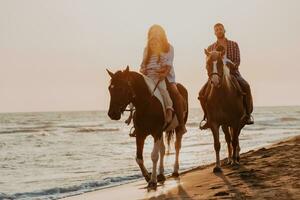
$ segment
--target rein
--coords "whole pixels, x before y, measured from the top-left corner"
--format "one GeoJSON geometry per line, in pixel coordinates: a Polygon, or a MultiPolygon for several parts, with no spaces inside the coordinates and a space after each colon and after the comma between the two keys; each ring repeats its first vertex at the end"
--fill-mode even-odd
{"type": "MultiPolygon", "coordinates": [[[[161,81],[162,80],[158,80],[152,92],[151,93],[151,97],[155,96],[154,95],[154,91],[155,92],[158,86],[161,81]]],[[[128,85],[132,93],[133,93],[132,98],[134,99],[135,98],[135,94],[132,88],[131,83],[132,82],[128,81],[128,85]]],[[[135,110],[135,108],[130,108],[132,109],[125,109],[124,112],[126,111],[127,112],[131,112],[135,110]]]]}

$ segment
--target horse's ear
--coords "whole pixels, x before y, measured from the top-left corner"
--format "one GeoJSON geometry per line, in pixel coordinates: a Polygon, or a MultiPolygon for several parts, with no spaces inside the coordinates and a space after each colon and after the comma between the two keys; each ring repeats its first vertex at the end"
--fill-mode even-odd
{"type": "Polygon", "coordinates": [[[204,49],[204,54],[205,52],[206,56],[209,56],[210,54],[208,50],[206,49],[204,49]]]}
{"type": "Polygon", "coordinates": [[[124,71],[125,74],[128,75],[130,70],[128,64],[126,68],[124,71]]]}
{"type": "Polygon", "coordinates": [[[130,80],[129,76],[130,78],[130,72],[129,74],[130,70],[128,64],[125,70],[124,69],[124,74],[127,80],[129,81],[130,80]]]}
{"type": "Polygon", "coordinates": [[[107,69],[106,70],[110,76],[112,79],[114,75],[115,74],[107,69]]]}

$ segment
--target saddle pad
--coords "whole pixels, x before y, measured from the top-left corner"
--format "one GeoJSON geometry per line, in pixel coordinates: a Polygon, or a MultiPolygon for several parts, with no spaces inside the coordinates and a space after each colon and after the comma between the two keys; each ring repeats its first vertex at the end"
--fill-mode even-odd
{"type": "Polygon", "coordinates": [[[144,75],[143,76],[145,81],[151,94],[153,93],[153,97],[154,95],[160,102],[163,108],[164,114],[166,114],[166,110],[162,95],[161,94],[158,89],[157,87],[155,90],[155,92],[154,89],[157,83],[155,82],[154,81],[154,80],[144,75]],[[152,92],[154,91],[154,93],[152,92]]]}
{"type": "MultiPolygon", "coordinates": [[[[146,83],[151,94],[153,93],[153,97],[154,95],[160,102],[163,108],[164,115],[166,118],[166,108],[164,103],[163,98],[161,94],[157,88],[155,89],[156,84],[157,84],[154,80],[144,75],[141,76],[143,76],[146,83]],[[154,93],[153,92],[154,90],[154,93]]],[[[178,126],[178,121],[176,116],[174,113],[173,117],[174,116],[170,124],[165,124],[165,131],[168,131],[174,129],[178,126]]]]}

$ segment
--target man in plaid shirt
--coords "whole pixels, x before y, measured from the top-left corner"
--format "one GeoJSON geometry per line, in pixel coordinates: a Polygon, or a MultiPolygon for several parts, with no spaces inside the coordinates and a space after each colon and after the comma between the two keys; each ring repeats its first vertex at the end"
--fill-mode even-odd
{"type": "MultiPolygon", "coordinates": [[[[244,93],[246,93],[244,100],[247,116],[247,124],[253,124],[254,122],[252,117],[251,114],[253,111],[253,103],[250,86],[246,80],[242,77],[239,71],[240,59],[240,53],[238,44],[236,42],[229,40],[225,37],[225,29],[223,25],[224,24],[218,23],[214,25],[214,29],[216,37],[217,37],[217,41],[208,47],[208,51],[210,52],[212,51],[216,51],[219,46],[220,46],[224,47],[225,51],[225,55],[232,63],[228,62],[226,63],[230,68],[231,74],[236,78],[240,85],[244,93]]],[[[202,89],[199,94],[199,98],[204,112],[204,115],[206,115],[206,112],[204,106],[206,103],[206,95],[205,97],[207,85],[207,83],[202,89]]],[[[207,123],[199,126],[202,130],[208,128],[207,123]]],[[[204,121],[206,116],[204,116],[204,121]]]]}

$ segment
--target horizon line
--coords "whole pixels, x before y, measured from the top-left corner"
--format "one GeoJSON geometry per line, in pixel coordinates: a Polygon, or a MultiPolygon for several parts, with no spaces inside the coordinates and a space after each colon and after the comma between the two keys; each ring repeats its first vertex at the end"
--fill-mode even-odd
{"type": "MultiPolygon", "coordinates": [[[[0,112],[0,116],[2,114],[11,114],[34,113],[49,113],[70,112],[106,112],[109,110],[105,109],[100,109],[102,110],[62,110],[44,111],[20,111],[4,112],[0,112]]],[[[254,106],[254,110],[256,108],[264,108],[281,107],[300,107],[300,105],[277,105],[271,106],[265,105],[267,106],[254,106]]],[[[201,107],[191,107],[188,109],[200,109],[201,111],[201,107]]]]}

